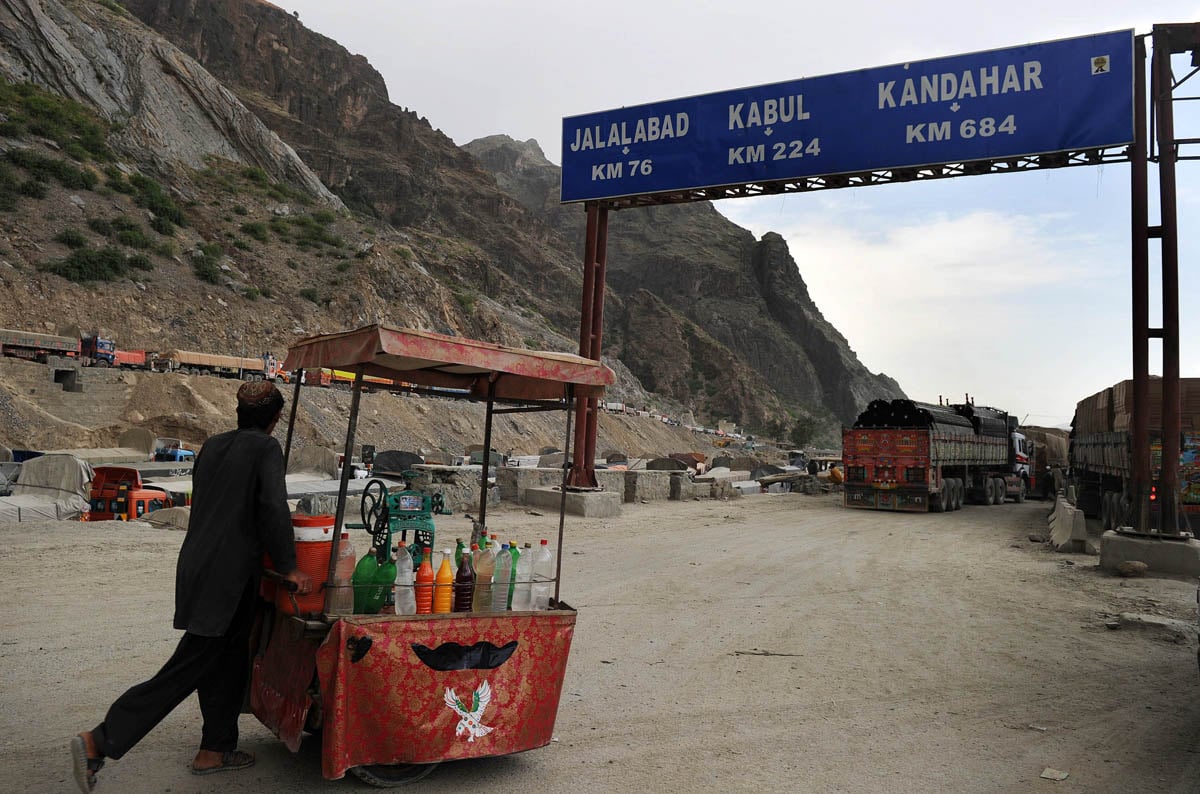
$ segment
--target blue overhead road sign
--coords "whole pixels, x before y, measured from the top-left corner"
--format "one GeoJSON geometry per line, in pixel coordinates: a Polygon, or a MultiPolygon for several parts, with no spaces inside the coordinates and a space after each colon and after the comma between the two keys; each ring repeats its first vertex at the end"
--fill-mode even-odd
{"type": "Polygon", "coordinates": [[[1125,30],[715,93],[564,118],[561,200],[571,202],[827,175],[1021,156],[1123,145],[1133,140],[1133,31],[1125,30]]]}

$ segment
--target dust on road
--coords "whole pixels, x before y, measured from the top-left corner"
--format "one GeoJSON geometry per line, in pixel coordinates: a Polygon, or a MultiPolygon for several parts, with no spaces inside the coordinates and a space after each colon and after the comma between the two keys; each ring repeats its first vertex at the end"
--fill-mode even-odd
{"type": "MultiPolygon", "coordinates": [[[[1094,557],[1055,554],[1026,537],[1044,529],[1045,504],[973,506],[949,515],[895,515],[843,509],[833,496],[772,495],[734,500],[626,505],[622,517],[600,521],[568,518],[563,597],[580,611],[553,744],[518,756],[444,764],[411,790],[661,791],[922,792],[1200,792],[1200,701],[1194,636],[1155,629],[1106,629],[1104,623],[1120,612],[1143,612],[1194,621],[1194,586],[1179,579],[1118,580],[1097,571],[1094,557]],[[1038,779],[1046,766],[1070,773],[1062,783],[1038,779]]],[[[151,676],[170,654],[179,635],[170,628],[175,557],[183,535],[138,524],[45,523],[1,526],[0,589],[6,606],[0,634],[0,779],[33,792],[73,791],[66,745],[71,734],[95,724],[122,689],[151,676]]],[[[243,747],[259,755],[254,769],[198,779],[185,769],[199,736],[199,712],[193,697],[125,758],[103,769],[100,792],[367,791],[357,780],[324,781],[316,741],[293,756],[249,715],[242,717],[243,747]]],[[[558,519],[507,507],[488,514],[492,530],[523,541],[552,536],[558,519]]],[[[442,536],[463,534],[464,518],[438,517],[442,536]]]]}

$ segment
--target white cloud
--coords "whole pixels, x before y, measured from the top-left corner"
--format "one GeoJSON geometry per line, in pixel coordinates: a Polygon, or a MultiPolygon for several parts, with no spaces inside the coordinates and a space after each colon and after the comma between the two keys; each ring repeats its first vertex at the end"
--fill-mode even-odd
{"type": "Polygon", "coordinates": [[[1124,376],[1128,365],[1128,310],[1123,301],[1128,276],[1122,253],[1108,250],[1109,244],[1068,213],[1024,215],[980,208],[887,222],[888,213],[816,210],[795,221],[773,216],[769,207],[730,206],[721,208],[758,235],[773,227],[784,236],[817,305],[828,320],[842,332],[868,368],[893,375],[913,398],[932,402],[939,394],[959,399],[964,392],[1018,414],[1044,414],[1067,422],[1078,399],[1124,376]],[[1081,301],[1095,312],[1084,326],[1077,320],[1081,301]],[[1062,235],[1073,226],[1085,229],[1083,234],[1062,235]]]}

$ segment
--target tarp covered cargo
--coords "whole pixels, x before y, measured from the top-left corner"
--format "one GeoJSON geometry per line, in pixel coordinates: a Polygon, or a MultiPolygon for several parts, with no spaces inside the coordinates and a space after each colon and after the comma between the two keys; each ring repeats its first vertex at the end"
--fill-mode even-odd
{"type": "Polygon", "coordinates": [[[230,356],[200,353],[175,349],[162,353],[159,357],[181,364],[231,369],[240,369],[261,370],[263,366],[263,360],[257,358],[230,356]]]}
{"type": "Polygon", "coordinates": [[[283,368],[288,371],[313,368],[361,369],[364,374],[403,381],[423,386],[462,390],[477,398],[487,398],[490,382],[494,382],[496,399],[554,400],[564,398],[564,384],[572,384],[576,397],[599,397],[615,379],[614,373],[600,362],[565,353],[525,350],[419,330],[396,328],[375,324],[352,331],[309,337],[290,346],[283,368]]]}
{"type": "Polygon", "coordinates": [[[72,448],[46,451],[46,455],[63,455],[72,456],[93,466],[115,464],[146,462],[149,456],[139,449],[133,448],[72,448]]]}
{"type": "Polygon", "coordinates": [[[93,476],[92,466],[74,456],[63,454],[47,454],[23,463],[20,479],[14,487],[12,496],[0,498],[0,520],[17,521],[35,518],[77,519],[88,506],[89,486],[93,476]]]}
{"type": "Polygon", "coordinates": [[[1062,429],[1027,426],[1020,429],[1027,439],[1033,442],[1036,451],[1039,465],[1055,467],[1066,467],[1068,463],[1068,452],[1069,440],[1068,431],[1062,429]]]}
{"type": "MultiPolygon", "coordinates": [[[[1126,380],[1083,399],[1077,404],[1074,422],[1074,428],[1077,436],[1115,431],[1131,431],[1133,410],[1133,380],[1126,380]]],[[[1200,430],[1200,378],[1180,378],[1181,430],[1200,430]]],[[[1150,377],[1148,385],[1148,428],[1152,433],[1162,429],[1162,378],[1150,377]]]]}

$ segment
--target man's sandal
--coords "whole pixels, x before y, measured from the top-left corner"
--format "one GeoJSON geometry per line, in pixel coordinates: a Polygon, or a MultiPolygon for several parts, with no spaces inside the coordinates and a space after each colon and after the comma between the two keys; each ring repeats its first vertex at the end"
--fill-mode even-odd
{"type": "Polygon", "coordinates": [[[103,756],[96,749],[94,739],[91,732],[85,732],[71,738],[70,747],[73,763],[73,771],[75,780],[81,791],[88,794],[94,790],[97,782],[96,774],[100,771],[104,764],[103,756]]]}
{"type": "Polygon", "coordinates": [[[254,765],[256,759],[252,754],[238,750],[223,753],[220,764],[211,767],[197,768],[189,764],[190,772],[195,775],[207,775],[220,772],[247,768],[254,765]]]}

